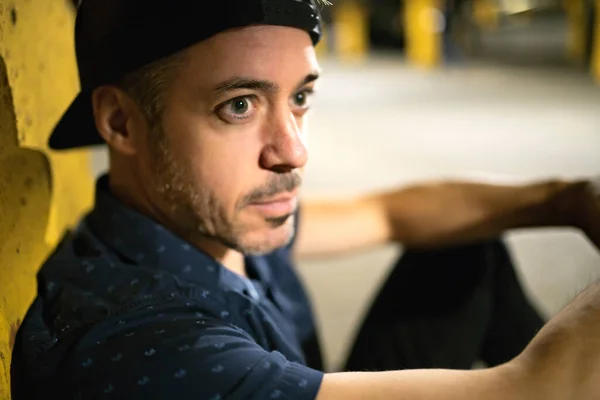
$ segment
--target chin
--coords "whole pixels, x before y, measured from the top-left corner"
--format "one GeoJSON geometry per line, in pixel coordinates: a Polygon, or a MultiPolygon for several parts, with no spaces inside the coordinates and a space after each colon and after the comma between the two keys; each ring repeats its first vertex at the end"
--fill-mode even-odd
{"type": "Polygon", "coordinates": [[[283,223],[275,227],[270,222],[267,222],[267,226],[246,235],[240,242],[240,246],[244,253],[250,255],[264,255],[283,247],[289,244],[293,238],[295,233],[293,216],[289,216],[283,223]]]}

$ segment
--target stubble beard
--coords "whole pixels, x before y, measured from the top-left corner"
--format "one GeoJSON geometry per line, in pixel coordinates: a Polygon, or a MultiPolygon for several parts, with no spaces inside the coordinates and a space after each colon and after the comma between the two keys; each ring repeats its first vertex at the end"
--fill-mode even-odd
{"type": "Polygon", "coordinates": [[[298,172],[274,173],[266,184],[257,187],[238,201],[233,215],[229,217],[225,205],[210,188],[199,185],[195,181],[191,166],[177,161],[170,150],[166,134],[160,125],[154,129],[151,147],[155,182],[155,189],[167,208],[167,213],[175,226],[178,234],[191,243],[205,239],[209,239],[247,255],[263,255],[288,244],[295,235],[294,223],[295,213],[265,220],[270,229],[277,229],[286,224],[290,224],[287,237],[280,243],[274,245],[266,240],[249,240],[249,227],[245,226],[236,218],[247,205],[260,200],[274,196],[279,193],[292,191],[301,185],[301,177],[298,172]]]}

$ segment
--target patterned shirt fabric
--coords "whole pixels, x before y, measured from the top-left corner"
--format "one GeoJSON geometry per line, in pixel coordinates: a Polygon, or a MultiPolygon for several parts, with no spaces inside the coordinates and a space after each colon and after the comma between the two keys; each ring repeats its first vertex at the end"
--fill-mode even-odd
{"type": "Polygon", "coordinates": [[[290,257],[291,245],[264,256],[246,257],[248,278],[238,276],[150,219],[125,206],[109,194],[107,176],[98,181],[95,207],[81,222],[76,231],[66,237],[38,273],[38,295],[27,314],[17,335],[12,362],[12,388],[14,400],[51,398],[72,399],[119,398],[138,399],[315,399],[323,377],[321,359],[313,316],[307,296],[292,267],[290,257]]]}

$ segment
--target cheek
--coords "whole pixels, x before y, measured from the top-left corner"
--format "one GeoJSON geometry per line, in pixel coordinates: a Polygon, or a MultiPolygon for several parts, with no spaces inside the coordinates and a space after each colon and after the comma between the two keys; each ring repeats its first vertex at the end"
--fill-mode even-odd
{"type": "Polygon", "coordinates": [[[183,162],[188,166],[194,186],[198,191],[209,192],[220,203],[231,212],[239,200],[260,183],[261,172],[258,163],[260,151],[257,141],[252,139],[253,134],[245,132],[221,132],[206,128],[198,131],[201,133],[190,132],[178,141],[175,150],[174,158],[179,162],[183,162]]]}

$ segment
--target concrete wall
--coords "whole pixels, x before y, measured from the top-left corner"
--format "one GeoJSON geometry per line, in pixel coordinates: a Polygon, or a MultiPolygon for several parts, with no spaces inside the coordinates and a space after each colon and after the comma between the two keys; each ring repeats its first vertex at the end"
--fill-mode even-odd
{"type": "Polygon", "coordinates": [[[75,222],[83,211],[92,204],[92,178],[88,153],[84,151],[56,154],[47,150],[46,143],[49,131],[78,90],[78,85],[73,47],[73,12],[67,0],[0,0],[0,399],[9,399],[9,375],[12,343],[19,325],[36,292],[35,274],[40,265],[60,238],[65,228],[75,222]]]}

